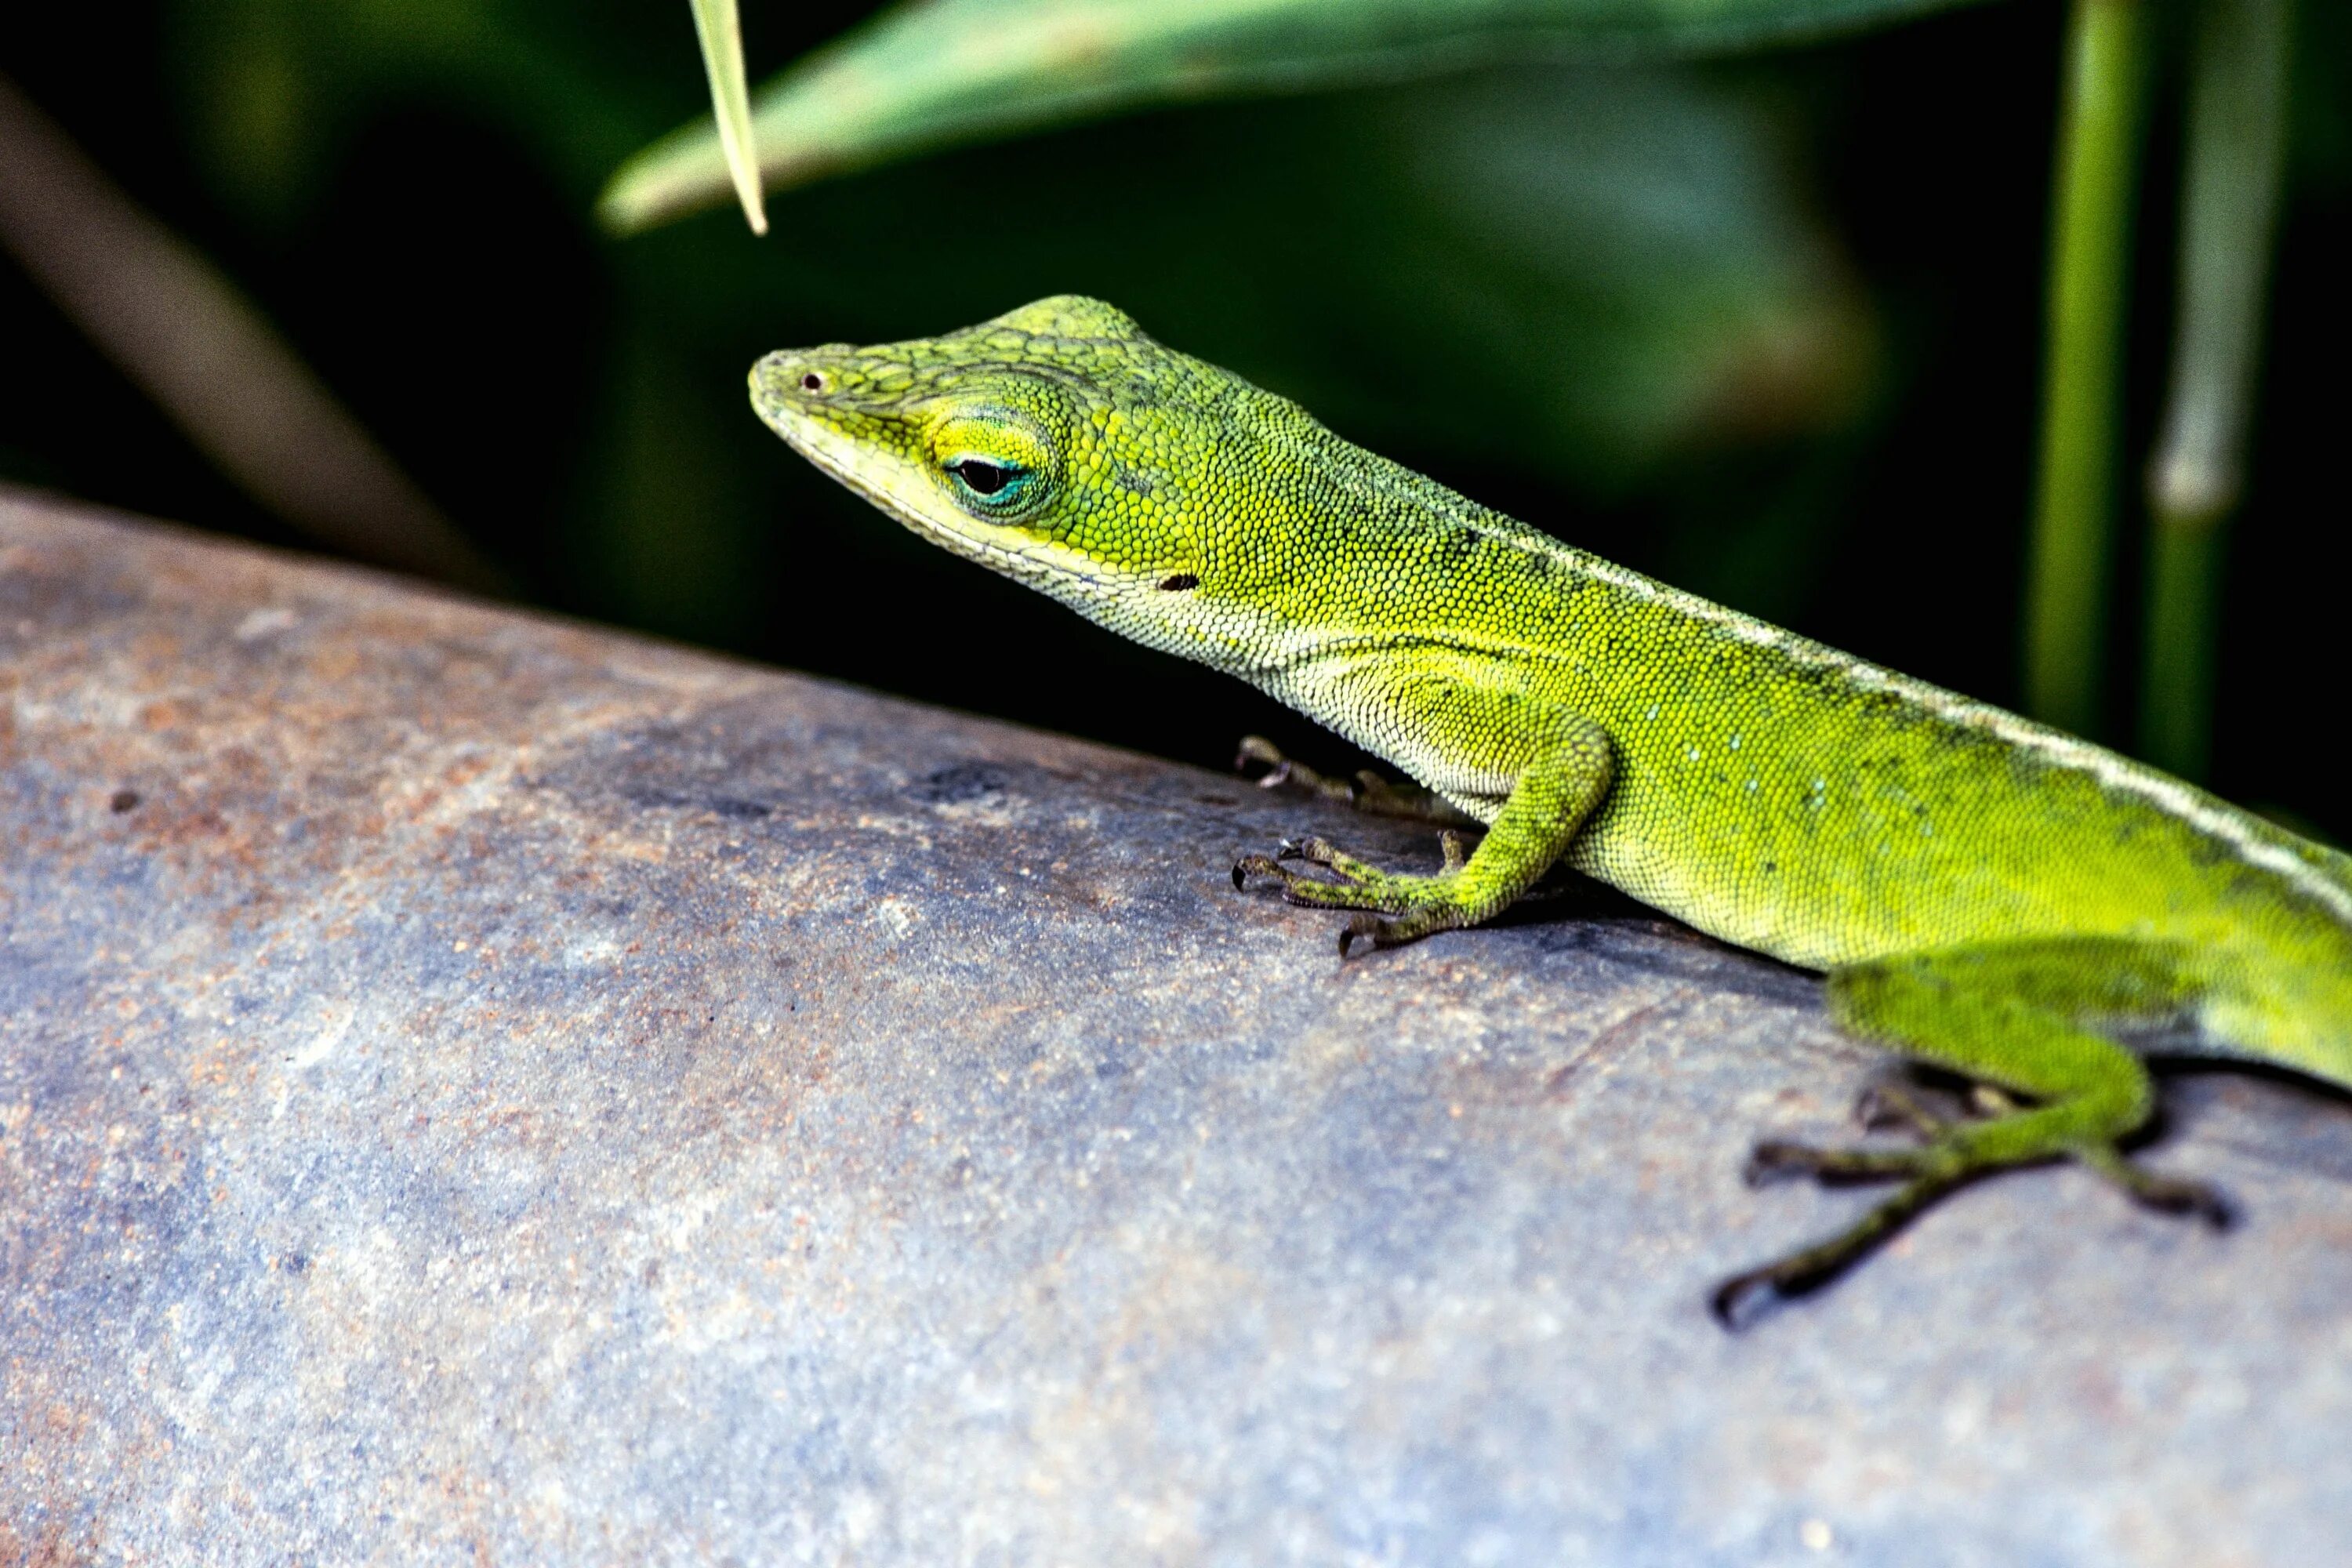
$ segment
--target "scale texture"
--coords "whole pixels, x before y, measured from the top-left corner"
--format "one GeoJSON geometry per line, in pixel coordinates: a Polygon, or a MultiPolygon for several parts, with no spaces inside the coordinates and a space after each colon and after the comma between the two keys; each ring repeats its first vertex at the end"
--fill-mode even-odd
{"type": "Polygon", "coordinates": [[[1259,795],[1231,779],[19,498],[0,498],[0,1561],[1033,1563],[2229,1564],[2330,1560],[2352,1493],[2352,1102],[2306,1083],[2212,1069],[2173,1079],[2161,1164],[2238,1193],[2247,1220],[2223,1238],[2137,1212],[2079,1172],[1985,1184],[1829,1294],[1728,1337],[1702,1303],[1722,1270],[1823,1228],[1867,1199],[1792,1187],[1759,1200],[1737,1176],[1751,1132],[1835,1135],[1875,1058],[1830,1029],[1813,981],[1596,895],[1570,894],[1505,924],[1341,964],[1324,915],[1231,889],[1233,854],[1301,831],[1337,831],[1402,867],[1428,858],[1426,836],[1259,795]]]}

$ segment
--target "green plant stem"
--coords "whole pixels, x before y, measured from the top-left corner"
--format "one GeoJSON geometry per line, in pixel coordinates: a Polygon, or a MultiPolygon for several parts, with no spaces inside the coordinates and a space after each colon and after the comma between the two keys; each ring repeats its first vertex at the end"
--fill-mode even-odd
{"type": "Polygon", "coordinates": [[[2238,503],[2259,363],[2265,296],[2286,142],[2292,0],[2203,0],[2192,45],[2173,374],[2159,445],[2149,469],[2150,598],[2144,654],[2137,745],[2147,760],[2186,777],[2201,778],[2208,762],[2223,525],[2238,503]]]}
{"type": "Polygon", "coordinates": [[[2149,583],[2138,747],[2145,759],[2180,776],[2196,780],[2204,773],[2209,745],[2221,531],[2208,525],[2179,526],[2158,515],[2150,534],[2149,583]]]}
{"type": "Polygon", "coordinates": [[[2097,722],[2105,592],[2111,534],[2122,331],[2127,297],[2133,197],[2139,136],[2146,25],[2139,0],[2074,0],[2070,23],[2065,89],[2058,141],[2038,486],[2026,596],[2024,662],[2025,704],[2033,716],[2080,733],[2094,731],[2097,722]]]}

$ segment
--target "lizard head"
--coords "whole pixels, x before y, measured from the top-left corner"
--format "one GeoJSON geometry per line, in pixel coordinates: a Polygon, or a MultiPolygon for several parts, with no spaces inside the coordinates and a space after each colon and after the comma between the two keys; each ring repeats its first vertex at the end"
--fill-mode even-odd
{"type": "Polygon", "coordinates": [[[1289,415],[1312,426],[1292,405],[1148,339],[1124,313],[1092,299],[1060,295],[946,336],[872,346],[835,345],[767,354],[750,374],[751,403],[765,424],[818,467],[922,536],[1051,594],[1087,616],[1146,642],[1220,664],[1219,590],[1250,569],[1227,519],[1252,511],[1244,495],[1272,477],[1250,468],[1250,432],[1289,415]]]}

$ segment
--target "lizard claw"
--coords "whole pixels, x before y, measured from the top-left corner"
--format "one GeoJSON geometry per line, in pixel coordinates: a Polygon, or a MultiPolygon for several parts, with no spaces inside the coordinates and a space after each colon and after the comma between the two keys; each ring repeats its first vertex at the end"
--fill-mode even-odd
{"type": "Polygon", "coordinates": [[[1755,1144],[1742,1168],[1743,1184],[1756,1188],[1793,1177],[1810,1173],[1815,1171],[1817,1152],[1806,1146],[1779,1141],[1768,1141],[1755,1144]]]}
{"type": "Polygon", "coordinates": [[[2075,1158],[2120,1188],[2135,1201],[2161,1213],[2200,1218],[2216,1231],[2230,1227],[2236,1219],[2235,1208],[2219,1189],[2204,1183],[2185,1178],[2164,1176],[2144,1170],[2112,1148],[2078,1152],[2075,1158]]]}
{"type": "Polygon", "coordinates": [[[1253,767],[1262,767],[1269,771],[1256,778],[1256,782],[1265,787],[1278,787],[1290,765],[1288,758],[1269,742],[1257,735],[1244,735],[1240,740],[1233,766],[1235,772],[1247,775],[1253,767]]]}
{"type": "Polygon", "coordinates": [[[1768,1267],[1738,1274],[1721,1282],[1708,1298],[1709,1311],[1725,1331],[1738,1333],[1756,1323],[1772,1305],[1789,1298],[1774,1277],[1776,1270],[1768,1267]]]}
{"type": "Polygon", "coordinates": [[[1254,854],[1243,857],[1235,861],[1231,871],[1232,885],[1237,889],[1245,888],[1247,877],[1255,875],[1271,877],[1286,883],[1289,873],[1272,858],[1263,855],[1254,854]]]}
{"type": "Polygon", "coordinates": [[[1354,916],[1339,931],[1338,940],[1339,954],[1344,960],[1350,956],[1351,944],[1359,937],[1369,937],[1374,949],[1391,945],[1391,922],[1373,913],[1366,912],[1354,916]]]}
{"type": "Polygon", "coordinates": [[[2133,1195],[2143,1203],[2161,1212],[2200,1219],[2215,1230],[2226,1230],[2236,1223],[2236,1210],[2228,1198],[2217,1189],[2204,1183],[2171,1178],[2152,1178],[2133,1195]]]}

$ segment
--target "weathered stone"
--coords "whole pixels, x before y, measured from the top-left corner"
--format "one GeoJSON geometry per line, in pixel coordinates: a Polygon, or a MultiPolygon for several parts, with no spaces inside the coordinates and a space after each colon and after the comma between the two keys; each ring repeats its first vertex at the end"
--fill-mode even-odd
{"type": "Polygon", "coordinates": [[[871,1563],[2320,1563],[2352,1538],[2352,1104],[2305,1084],[2214,1071],[2173,1079],[2174,1133],[2152,1159],[2233,1190],[2247,1219],[2226,1237],[2147,1215],[2071,1170],[1991,1182],[1943,1208],[1840,1289],[1727,1337],[1702,1306],[1715,1278],[1829,1227],[1865,1198],[1738,1181],[1753,1133],[1836,1136],[1874,1059],[1827,1028],[1811,980],[1597,898],[1342,964],[1333,921],[1228,885],[1232,856],[1312,826],[1397,858],[1430,858],[1426,835],[1263,795],[1228,778],[15,497],[0,508],[0,1559],[42,1562],[688,1562],[871,1563]]]}

